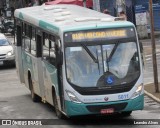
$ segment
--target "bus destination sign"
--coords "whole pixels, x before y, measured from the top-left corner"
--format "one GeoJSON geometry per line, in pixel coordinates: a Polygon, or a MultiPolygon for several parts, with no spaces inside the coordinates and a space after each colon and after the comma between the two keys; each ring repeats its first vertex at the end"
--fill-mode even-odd
{"type": "MultiPolygon", "coordinates": [[[[131,32],[128,32],[128,30],[131,30],[131,29],[117,29],[113,30],[101,30],[87,31],[71,32],[65,33],[64,38],[66,43],[67,42],[76,42],[91,41],[98,41],[102,40],[115,39],[125,38],[128,37],[128,34],[131,33],[131,32]]],[[[133,35],[133,30],[132,28],[132,35],[133,35]]]]}
{"type": "Polygon", "coordinates": [[[104,31],[98,32],[100,31],[96,32],[91,32],[77,33],[73,33],[72,35],[72,39],[73,41],[88,40],[93,39],[108,38],[113,38],[122,37],[126,37],[126,31],[124,30],[113,30],[111,31],[104,31]]]}

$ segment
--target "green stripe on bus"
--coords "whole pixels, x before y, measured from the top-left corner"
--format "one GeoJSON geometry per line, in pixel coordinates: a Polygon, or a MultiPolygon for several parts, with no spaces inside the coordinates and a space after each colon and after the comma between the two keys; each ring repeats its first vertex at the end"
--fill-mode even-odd
{"type": "Polygon", "coordinates": [[[59,33],[59,28],[51,24],[45,22],[41,20],[39,22],[39,26],[43,28],[48,30],[49,31],[56,33],[59,33]]]}

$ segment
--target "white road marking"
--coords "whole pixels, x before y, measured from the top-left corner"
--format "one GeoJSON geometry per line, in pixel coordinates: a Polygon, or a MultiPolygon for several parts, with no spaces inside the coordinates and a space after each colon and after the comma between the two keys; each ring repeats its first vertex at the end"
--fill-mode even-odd
{"type": "Polygon", "coordinates": [[[147,58],[146,61],[152,60],[151,59],[151,58],[147,58]]]}
{"type": "MultiPolygon", "coordinates": [[[[151,54],[147,54],[149,55],[145,55],[145,57],[151,57],[153,55],[151,54]]],[[[160,54],[159,52],[155,55],[159,56],[160,54]]]]}

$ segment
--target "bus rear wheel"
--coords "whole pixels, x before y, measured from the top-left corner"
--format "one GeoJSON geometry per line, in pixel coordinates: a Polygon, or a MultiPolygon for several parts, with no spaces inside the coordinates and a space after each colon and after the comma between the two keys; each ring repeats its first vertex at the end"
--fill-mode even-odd
{"type": "Polygon", "coordinates": [[[65,117],[62,113],[58,108],[58,102],[56,96],[55,92],[54,94],[53,92],[53,101],[56,115],[59,119],[65,119],[65,117]]]}
{"type": "Polygon", "coordinates": [[[29,84],[31,91],[31,97],[34,103],[35,102],[40,102],[41,98],[37,95],[35,94],[32,82],[32,80],[33,79],[29,78],[29,84]]]}

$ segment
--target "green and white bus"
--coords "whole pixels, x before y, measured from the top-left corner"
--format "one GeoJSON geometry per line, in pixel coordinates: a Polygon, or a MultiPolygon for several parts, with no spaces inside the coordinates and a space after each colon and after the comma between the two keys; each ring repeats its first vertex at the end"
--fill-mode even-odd
{"type": "Polygon", "coordinates": [[[84,115],[92,115],[90,114],[98,115],[118,113],[129,115],[135,110],[142,110],[144,106],[143,68],[140,47],[135,27],[133,24],[127,21],[122,21],[118,18],[89,9],[74,5],[44,5],[40,6],[18,9],[15,10],[16,31],[16,64],[17,70],[21,83],[24,83],[28,89],[30,89],[32,98],[34,102],[41,100],[55,106],[56,114],[60,119],[64,115],[68,117],[84,115]]]}

